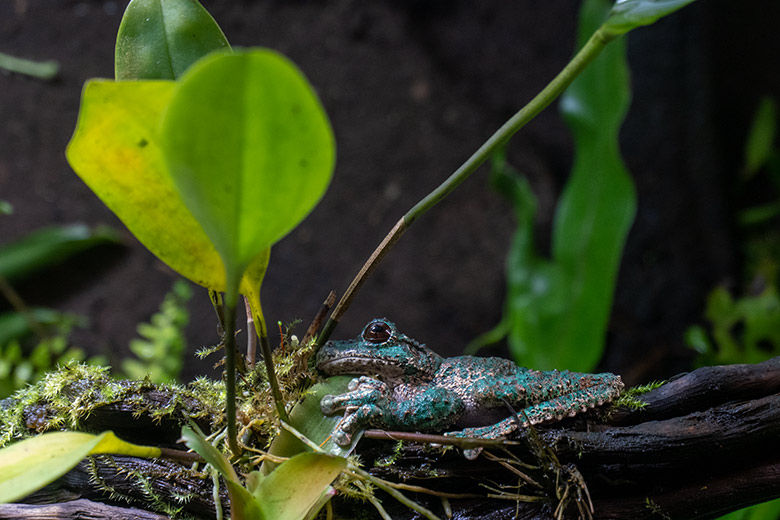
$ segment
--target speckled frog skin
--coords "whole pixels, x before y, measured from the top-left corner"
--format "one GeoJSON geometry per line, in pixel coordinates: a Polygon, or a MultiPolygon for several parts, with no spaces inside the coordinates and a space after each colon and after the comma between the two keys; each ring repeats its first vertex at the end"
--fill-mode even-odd
{"type": "Polygon", "coordinates": [[[348,445],[354,433],[367,426],[400,431],[440,432],[461,437],[496,438],[508,435],[519,427],[563,418],[608,402],[618,397],[624,386],[619,376],[607,373],[586,374],[563,371],[539,371],[521,367],[506,359],[466,356],[443,358],[416,341],[399,332],[393,323],[384,319],[376,319],[369,323],[355,340],[328,342],[317,354],[317,369],[328,375],[346,374],[360,376],[350,382],[347,393],[322,397],[321,404],[322,412],[328,415],[344,410],[344,417],[332,434],[338,445],[348,445]]]}

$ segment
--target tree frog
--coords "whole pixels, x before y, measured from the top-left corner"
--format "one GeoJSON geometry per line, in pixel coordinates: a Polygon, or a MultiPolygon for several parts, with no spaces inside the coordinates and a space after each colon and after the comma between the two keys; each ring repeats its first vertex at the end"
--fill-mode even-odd
{"type": "Polygon", "coordinates": [[[422,344],[403,334],[388,319],[376,319],[367,324],[359,336],[352,340],[329,342],[321,348],[316,357],[317,368],[326,375],[355,375],[345,394],[324,396],[320,403],[323,413],[329,415],[343,411],[345,416],[333,431],[333,440],[340,445],[349,445],[353,434],[370,425],[381,429],[430,433],[443,432],[447,435],[492,439],[507,436],[519,428],[571,416],[616,399],[624,387],[620,377],[610,373],[588,374],[565,371],[541,371],[520,367],[509,360],[495,357],[486,358],[470,356],[443,358],[422,344]]]}

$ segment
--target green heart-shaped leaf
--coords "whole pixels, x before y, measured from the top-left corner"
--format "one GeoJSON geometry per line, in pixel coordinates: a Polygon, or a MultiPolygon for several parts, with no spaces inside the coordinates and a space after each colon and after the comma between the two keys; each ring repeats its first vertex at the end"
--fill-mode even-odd
{"type": "Polygon", "coordinates": [[[172,177],[185,203],[203,228],[223,260],[228,278],[237,279],[249,262],[285,235],[305,217],[322,196],[330,180],[335,159],[334,138],[326,115],[312,88],[297,67],[284,57],[270,50],[253,50],[248,52],[210,56],[200,61],[184,75],[163,117],[161,135],[165,159],[172,177]]]}

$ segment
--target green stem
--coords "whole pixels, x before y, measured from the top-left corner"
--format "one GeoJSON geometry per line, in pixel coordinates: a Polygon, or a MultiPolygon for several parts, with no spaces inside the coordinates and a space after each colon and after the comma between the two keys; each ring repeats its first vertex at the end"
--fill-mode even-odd
{"type": "Polygon", "coordinates": [[[266,333],[259,336],[259,341],[261,348],[272,394],[278,415],[281,420],[285,422],[290,422],[285,409],[283,399],[275,372],[272,354],[272,350],[266,333]]]}
{"type": "Polygon", "coordinates": [[[236,352],[235,329],[236,311],[238,299],[238,283],[231,283],[228,279],[224,301],[224,324],[225,334],[224,338],[225,358],[226,399],[227,438],[229,447],[234,457],[238,457],[241,455],[237,440],[236,405],[236,352]]]}
{"type": "Polygon", "coordinates": [[[559,74],[536,96],[501,127],[465,162],[446,180],[405,214],[403,218],[408,226],[415,220],[444,198],[466,179],[494,153],[497,149],[503,145],[517,132],[554,101],[572,82],[601,52],[616,36],[606,33],[603,28],[599,28],[559,74]]]}
{"type": "Polygon", "coordinates": [[[488,140],[443,183],[413,207],[398,221],[365,263],[344,294],[323,328],[317,343],[321,346],[328,339],[343,314],[351,303],[356,292],[390,249],[414,221],[443,199],[483,164],[497,149],[503,145],[517,132],[557,98],[587,66],[597,57],[610,41],[614,40],[618,35],[608,33],[602,25],[591,37],[560,73],[536,96],[493,134],[488,140]]]}

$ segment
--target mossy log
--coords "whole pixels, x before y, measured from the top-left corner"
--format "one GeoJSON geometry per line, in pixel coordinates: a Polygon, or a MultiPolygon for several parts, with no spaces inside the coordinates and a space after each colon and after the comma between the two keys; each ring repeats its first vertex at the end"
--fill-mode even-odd
{"type": "MultiPolygon", "coordinates": [[[[387,479],[426,488],[435,494],[404,492],[445,519],[442,499],[434,493],[450,496],[449,504],[458,519],[554,519],[557,506],[563,501],[562,518],[587,517],[592,502],[594,519],[712,519],[735,509],[780,496],[780,357],[760,364],[700,368],[637,397],[647,405],[641,408],[614,407],[525,432],[517,444],[501,450],[486,449],[476,461],[467,461],[456,450],[442,451],[411,443],[365,439],[360,447],[362,461],[386,461],[374,465],[370,472],[387,479]],[[454,499],[457,494],[481,496],[454,499]]],[[[163,510],[168,500],[186,516],[214,518],[213,482],[174,462],[102,457],[84,463],[59,482],[30,499],[62,502],[55,508],[50,505],[0,505],[0,518],[120,518],[157,519],[149,510],[163,510]],[[126,475],[146,475],[143,487],[126,475]],[[123,505],[122,510],[109,510],[105,504],[123,505]],[[102,484],[95,487],[95,473],[99,473],[102,484]]],[[[345,518],[378,516],[370,505],[337,498],[334,504],[336,515],[345,518]]],[[[384,496],[382,503],[394,519],[412,519],[420,516],[384,496]]],[[[110,413],[114,424],[127,408],[115,403],[91,410],[92,417],[110,413]]],[[[147,428],[150,444],[154,438],[154,428],[147,428]]]]}

